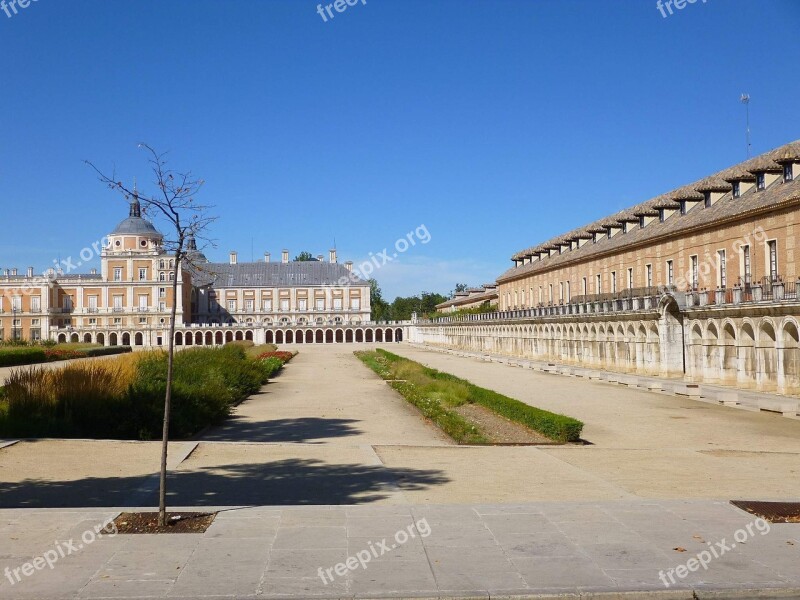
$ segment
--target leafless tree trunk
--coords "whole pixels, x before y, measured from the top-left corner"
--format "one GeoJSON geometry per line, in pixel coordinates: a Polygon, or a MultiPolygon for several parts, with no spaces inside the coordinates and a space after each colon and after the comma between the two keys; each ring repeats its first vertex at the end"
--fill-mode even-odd
{"type": "Polygon", "coordinates": [[[149,162],[157,189],[153,195],[140,194],[136,189],[131,190],[116,178],[114,173],[106,175],[91,162],[86,161],[96,172],[101,182],[124,196],[127,201],[133,199],[142,203],[144,213],[153,212],[168,224],[174,239],[164,239],[163,251],[174,254],[171,314],[169,328],[166,389],[165,393],[159,492],[159,526],[166,526],[167,467],[168,458],[170,421],[174,370],[175,335],[177,316],[179,277],[183,275],[184,268],[190,266],[192,257],[186,250],[187,237],[199,238],[214,218],[205,214],[210,207],[197,204],[193,198],[205,182],[193,178],[191,173],[178,173],[168,168],[165,154],[157,152],[148,144],[139,144],[149,155],[149,162]]]}

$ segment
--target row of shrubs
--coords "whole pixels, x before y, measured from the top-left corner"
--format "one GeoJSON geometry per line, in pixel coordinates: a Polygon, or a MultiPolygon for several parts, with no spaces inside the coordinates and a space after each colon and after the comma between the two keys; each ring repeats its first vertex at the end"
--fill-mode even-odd
{"type": "Polygon", "coordinates": [[[477,386],[467,381],[425,366],[378,348],[375,352],[358,352],[357,356],[384,379],[390,380],[390,385],[398,391],[456,441],[465,444],[487,443],[486,437],[467,421],[450,409],[467,403],[475,403],[558,442],[578,442],[584,423],[573,418],[534,407],[491,390],[477,386]]]}
{"type": "Polygon", "coordinates": [[[7,346],[0,348],[0,367],[7,367],[27,365],[64,360],[111,355],[131,352],[131,346],[118,346],[87,348],[82,349],[60,348],[56,346],[7,346]]]}
{"type": "MultiPolygon", "coordinates": [[[[74,437],[147,440],[160,438],[167,376],[167,354],[162,351],[132,353],[114,360],[73,363],[59,369],[30,368],[17,370],[7,379],[0,405],[0,437],[74,437]]],[[[244,348],[231,345],[217,348],[192,348],[175,354],[170,436],[176,439],[187,438],[228,416],[235,405],[260,389],[284,364],[277,358],[260,360],[248,358],[244,348]]]]}

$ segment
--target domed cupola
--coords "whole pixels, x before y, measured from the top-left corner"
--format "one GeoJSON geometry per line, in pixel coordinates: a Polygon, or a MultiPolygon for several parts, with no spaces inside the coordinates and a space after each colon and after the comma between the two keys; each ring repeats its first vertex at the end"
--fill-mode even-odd
{"type": "Polygon", "coordinates": [[[129,216],[118,224],[109,236],[110,251],[152,251],[160,247],[163,240],[163,236],[150,221],[142,217],[141,205],[134,185],[134,194],[129,206],[129,216]]]}

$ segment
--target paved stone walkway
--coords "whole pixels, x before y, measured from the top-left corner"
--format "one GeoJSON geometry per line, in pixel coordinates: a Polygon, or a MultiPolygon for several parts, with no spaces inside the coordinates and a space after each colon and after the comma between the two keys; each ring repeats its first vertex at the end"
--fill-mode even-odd
{"type": "Polygon", "coordinates": [[[589,446],[553,447],[455,447],[352,356],[353,346],[305,347],[280,377],[238,408],[235,418],[191,441],[173,443],[170,462],[170,506],[223,510],[205,535],[112,537],[98,540],[12,585],[2,570],[18,568],[70,538],[78,544],[83,533],[125,507],[154,505],[158,443],[64,440],[22,441],[0,449],[0,598],[215,598],[533,597],[563,593],[590,595],[634,591],[629,597],[750,597],[744,590],[767,588],[800,596],[800,525],[772,525],[768,535],[753,529],[752,517],[728,504],[729,499],[795,499],[800,497],[800,423],[774,415],[742,412],[675,397],[430,352],[395,344],[391,350],[540,406],[584,419],[589,446]],[[748,538],[700,570],[669,582],[669,572],[724,539],[728,545],[742,527],[748,538]],[[350,556],[397,543],[396,533],[416,523],[414,537],[362,567],[334,569],[350,556]],[[318,575],[334,568],[327,585],[318,575]],[[669,587],[658,578],[663,570],[669,587]]]}

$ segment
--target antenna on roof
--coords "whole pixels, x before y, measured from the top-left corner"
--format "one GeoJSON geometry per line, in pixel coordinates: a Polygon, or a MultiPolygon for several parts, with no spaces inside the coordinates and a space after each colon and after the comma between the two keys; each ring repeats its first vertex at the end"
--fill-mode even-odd
{"type": "Polygon", "coordinates": [[[741,103],[745,104],[746,110],[746,144],[747,158],[749,159],[751,155],[751,136],[750,132],[749,111],[750,96],[746,93],[743,93],[740,98],[741,103]]]}

